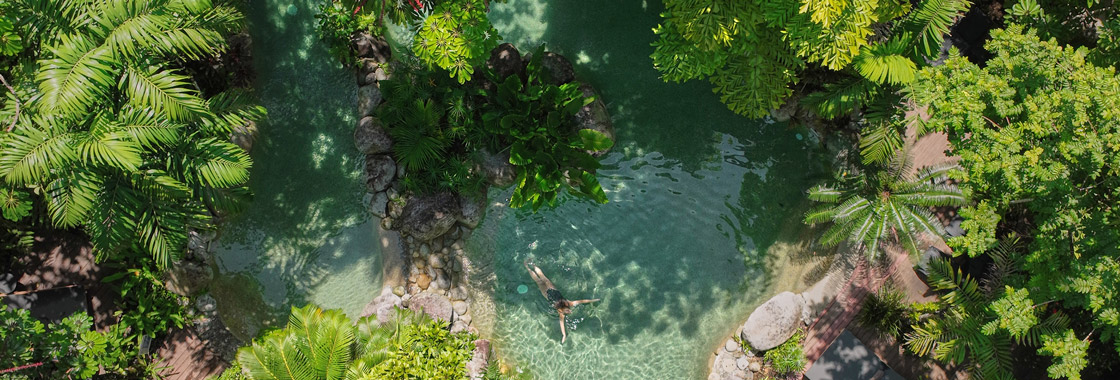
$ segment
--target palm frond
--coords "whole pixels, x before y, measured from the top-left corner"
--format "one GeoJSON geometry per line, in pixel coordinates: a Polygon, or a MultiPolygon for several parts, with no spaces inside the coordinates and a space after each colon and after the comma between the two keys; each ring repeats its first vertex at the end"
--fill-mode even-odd
{"type": "Polygon", "coordinates": [[[161,31],[170,21],[169,17],[152,13],[158,2],[126,0],[107,0],[102,2],[95,8],[97,12],[93,16],[96,34],[104,37],[104,43],[120,60],[139,58],[147,48],[159,45],[160,41],[157,37],[161,31]]]}
{"type": "Polygon", "coordinates": [[[54,180],[47,184],[46,188],[48,211],[53,224],[64,228],[75,227],[86,221],[90,210],[94,207],[98,196],[98,192],[102,185],[99,177],[82,168],[71,167],[67,170],[61,171],[54,180]]]}
{"type": "Polygon", "coordinates": [[[906,46],[898,40],[892,40],[884,43],[873,44],[860,50],[860,54],[854,58],[852,65],[861,76],[877,84],[901,85],[912,82],[917,76],[917,65],[909,58],[904,55],[906,46]]]}
{"type": "Polygon", "coordinates": [[[25,36],[37,38],[42,46],[50,46],[57,42],[59,37],[72,34],[76,32],[89,21],[86,10],[88,2],[76,0],[12,0],[13,8],[16,12],[16,26],[26,30],[25,36]]]}
{"type": "Polygon", "coordinates": [[[171,121],[186,121],[202,116],[208,116],[209,112],[204,103],[186,76],[176,74],[170,70],[164,70],[154,67],[143,69],[129,66],[126,70],[125,79],[121,81],[122,89],[129,97],[129,104],[137,108],[153,108],[156,112],[166,115],[171,121]]]}
{"type": "Polygon", "coordinates": [[[864,128],[864,133],[860,139],[861,158],[864,164],[884,164],[890,161],[898,151],[903,150],[904,140],[901,131],[893,123],[876,123],[864,128]]]}
{"type": "Polygon", "coordinates": [[[820,116],[829,119],[835,118],[849,114],[863,104],[867,103],[876,96],[878,90],[873,82],[863,78],[849,77],[836,82],[825,84],[823,90],[811,93],[801,99],[802,104],[812,109],[820,116]]]}
{"type": "Polygon", "coordinates": [[[239,89],[231,89],[216,95],[206,100],[210,113],[214,117],[207,117],[202,120],[203,130],[209,137],[222,137],[227,136],[237,127],[245,125],[251,121],[259,121],[268,116],[265,108],[256,104],[252,96],[246,91],[239,89]]]}
{"type": "Polygon", "coordinates": [[[0,149],[0,172],[9,184],[23,186],[46,181],[51,168],[66,167],[78,157],[70,146],[76,135],[62,126],[51,127],[41,120],[30,128],[22,128],[6,135],[3,141],[3,149],[0,149]]]}
{"type": "Polygon", "coordinates": [[[931,57],[936,55],[943,42],[944,36],[955,21],[958,15],[968,10],[971,4],[966,0],[926,0],[918,3],[917,8],[909,14],[901,23],[902,30],[917,39],[915,51],[916,55],[922,57],[931,57]]]}
{"type": "Polygon", "coordinates": [[[228,141],[215,138],[206,138],[187,145],[179,161],[176,172],[184,175],[184,181],[190,184],[218,188],[224,188],[242,186],[248,179],[252,161],[248,154],[238,146],[228,141]]]}
{"type": "Polygon", "coordinates": [[[833,203],[838,202],[843,192],[836,188],[820,185],[819,185],[809,190],[808,197],[811,200],[821,202],[833,203]]]}
{"type": "Polygon", "coordinates": [[[42,94],[39,100],[39,109],[48,114],[56,114],[72,117],[80,116],[106,97],[117,78],[119,62],[115,60],[111,50],[98,44],[87,36],[79,35],[65,35],[60,37],[60,42],[51,49],[54,58],[39,61],[40,69],[36,76],[42,94]]]}
{"type": "Polygon", "coordinates": [[[144,148],[149,150],[172,145],[180,141],[180,132],[185,126],[170,121],[158,114],[153,109],[143,109],[127,107],[116,115],[116,120],[112,121],[111,129],[127,134],[144,148]]]}

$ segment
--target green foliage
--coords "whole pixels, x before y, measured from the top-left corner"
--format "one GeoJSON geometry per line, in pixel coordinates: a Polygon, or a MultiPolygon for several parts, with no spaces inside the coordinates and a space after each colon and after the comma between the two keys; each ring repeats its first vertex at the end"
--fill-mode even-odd
{"type": "Polygon", "coordinates": [[[321,40],[327,44],[329,52],[343,63],[349,65],[355,65],[358,61],[351,48],[351,40],[354,33],[361,31],[368,31],[375,35],[384,35],[384,25],[379,23],[376,15],[366,13],[356,14],[350,10],[351,8],[338,1],[332,1],[320,5],[319,12],[315,16],[318,26],[318,32],[321,40]]]}
{"type": "Polygon", "coordinates": [[[914,253],[918,252],[917,234],[923,232],[940,236],[944,235],[944,228],[928,209],[935,206],[960,205],[966,203],[963,194],[953,185],[946,182],[948,172],[956,169],[956,165],[940,165],[923,169],[916,174],[912,174],[907,151],[897,153],[891,164],[884,168],[872,166],[868,168],[870,172],[849,177],[845,175],[838,186],[818,186],[809,190],[809,200],[826,203],[808,211],[804,218],[805,224],[832,223],[820,239],[820,243],[830,247],[845,241],[858,244],[868,257],[874,259],[879,257],[881,244],[892,235],[909,250],[914,253]]]}
{"type": "Polygon", "coordinates": [[[1100,67],[1115,67],[1120,66],[1120,16],[1106,21],[1097,30],[1098,34],[1097,47],[1090,53],[1089,58],[1094,64],[1100,67]]]}
{"type": "Polygon", "coordinates": [[[25,309],[10,309],[0,304],[0,370],[38,363],[43,365],[17,370],[15,374],[36,378],[90,378],[101,371],[110,374],[130,375],[134,378],[151,378],[151,367],[147,364],[148,358],[139,356],[133,340],[126,337],[124,324],[113,325],[105,332],[91,331],[92,319],[84,313],[76,313],[55,324],[47,326],[31,317],[25,309]]]}
{"type": "Polygon", "coordinates": [[[21,36],[14,31],[14,27],[11,21],[5,17],[0,17],[0,55],[12,56],[17,54],[22,51],[24,47],[21,36]]]}
{"type": "Polygon", "coordinates": [[[904,329],[908,327],[912,310],[907,303],[905,294],[900,290],[888,284],[866,298],[858,315],[857,320],[861,326],[874,329],[884,335],[899,338],[905,333],[904,329]]]}
{"type": "Polygon", "coordinates": [[[995,55],[983,69],[959,57],[950,58],[944,66],[922,70],[911,97],[918,105],[929,105],[930,127],[947,132],[955,154],[959,155],[965,172],[960,186],[981,203],[963,208],[960,213],[969,218],[963,225],[968,235],[949,242],[959,251],[976,257],[994,244],[995,238],[1009,230],[1027,233],[1034,237],[1022,267],[1030,276],[1028,287],[1038,298],[1059,300],[1064,308],[1084,309],[1094,314],[1093,326],[1101,331],[1102,339],[1117,344],[1120,327],[1120,231],[1116,226],[1116,205],[1120,203],[1120,122],[1120,81],[1112,68],[1100,68],[1086,61],[1084,50],[1060,47],[1055,41],[1040,41],[1033,33],[1016,26],[993,32],[987,47],[995,55]]]}
{"type": "Polygon", "coordinates": [[[818,65],[833,72],[854,69],[855,74],[869,79],[872,83],[844,80],[842,84],[825,84],[825,93],[808,100],[831,118],[853,110],[881,84],[900,85],[912,81],[919,61],[938,52],[943,34],[969,3],[963,0],[924,0],[912,12],[910,2],[894,0],[807,1],[790,0],[710,1],[666,0],[663,22],[653,30],[658,37],[651,58],[665,80],[678,82],[693,79],[709,79],[724,103],[737,113],[750,117],[763,117],[772,109],[781,106],[792,92],[791,86],[799,81],[799,74],[809,65],[818,65]],[[895,21],[886,42],[871,42],[876,26],[895,21]]]}
{"type": "Polygon", "coordinates": [[[1044,345],[1038,349],[1038,354],[1055,356],[1055,363],[1048,368],[1047,373],[1052,379],[1065,378],[1072,380],[1081,380],[1080,372],[1089,364],[1086,358],[1090,341],[1078,339],[1072,330],[1067,330],[1061,333],[1044,337],[1044,345]]]}
{"type": "Polygon", "coordinates": [[[25,191],[12,189],[0,189],[0,214],[2,214],[3,218],[13,222],[17,222],[30,214],[33,205],[31,195],[25,191]]]}
{"type": "MultiPolygon", "coordinates": [[[[1005,285],[997,290],[992,286],[1003,282],[1007,273],[988,279],[985,286],[954,268],[945,260],[930,262],[929,284],[935,290],[945,292],[940,297],[940,309],[914,327],[911,333],[906,334],[906,346],[912,352],[921,356],[931,354],[939,361],[969,365],[974,375],[986,379],[1012,379],[1012,360],[1011,353],[1013,344],[1036,346],[1040,344],[1054,346],[1056,337],[1073,332],[1065,327],[1070,323],[1062,313],[1050,312],[1032,299],[1032,294],[1026,289],[1005,285]],[[990,292],[984,288],[994,288],[990,292]]],[[[995,268],[1014,268],[1019,257],[1007,244],[991,255],[995,268]]],[[[1076,359],[1062,356],[1054,366],[1076,359]]],[[[997,269],[993,273],[1002,273],[997,269]]]]}
{"type": "MultiPolygon", "coordinates": [[[[446,328],[445,322],[431,320],[422,315],[399,309],[394,322],[380,327],[375,319],[363,318],[354,325],[340,310],[322,310],[312,305],[301,308],[293,308],[288,325],[283,329],[271,331],[250,346],[241,348],[238,352],[236,364],[244,369],[243,375],[252,380],[275,379],[345,379],[349,380],[380,379],[400,380],[409,379],[466,379],[465,363],[471,358],[475,336],[468,334],[451,334],[446,328]]],[[[228,378],[238,378],[231,374],[222,374],[228,378]]]]}
{"type": "Polygon", "coordinates": [[[430,67],[436,66],[449,72],[450,77],[454,78],[461,84],[470,80],[475,71],[475,67],[482,63],[501,38],[490,23],[486,15],[486,6],[483,0],[457,0],[440,2],[422,22],[412,42],[412,53],[430,67]]]}
{"type": "Polygon", "coordinates": [[[391,79],[380,83],[387,102],[377,112],[394,140],[393,152],[399,164],[406,168],[405,185],[416,192],[454,191],[472,193],[481,189],[483,178],[472,167],[473,154],[480,151],[507,152],[517,172],[515,187],[509,206],[517,208],[527,206],[535,210],[546,205],[555,205],[563,191],[604,203],[608,200],[593,172],[600,164],[589,152],[609,149],[614,142],[600,132],[577,129],[573,116],[593,99],[584,96],[577,83],[554,84],[539,59],[546,54],[542,47],[528,64],[525,79],[517,75],[499,79],[489,72],[487,79],[496,84],[486,90],[475,88],[472,82],[462,86],[456,80],[434,73],[419,65],[401,62],[391,79]]]}
{"type": "MultiPolygon", "coordinates": [[[[64,228],[83,226],[100,257],[117,256],[132,250],[148,253],[162,269],[176,259],[185,245],[187,228],[207,228],[212,215],[237,211],[248,195],[247,181],[251,158],[227,139],[232,128],[263,117],[264,109],[252,104],[244,94],[234,91],[203,99],[192,79],[182,74],[179,66],[182,59],[201,59],[222,52],[225,34],[239,27],[241,14],[223,1],[196,0],[75,2],[60,0],[16,0],[13,8],[23,35],[35,37],[37,64],[33,79],[16,75],[18,98],[27,100],[12,132],[0,136],[0,176],[11,189],[31,189],[44,200],[52,224],[64,228]]],[[[0,114],[14,116],[7,103],[0,114]]]]}
{"type": "Polygon", "coordinates": [[[802,342],[804,338],[804,332],[799,329],[791,338],[777,347],[765,352],[764,357],[765,361],[779,374],[787,374],[803,370],[805,366],[805,356],[802,349],[802,342]]]}
{"type": "Polygon", "coordinates": [[[597,131],[575,128],[572,121],[579,109],[591,102],[593,98],[585,98],[577,83],[553,84],[540,61],[545,52],[539,48],[527,66],[527,79],[523,82],[519,76],[509,76],[497,85],[497,89],[488,93],[490,100],[482,111],[482,125],[487,133],[497,135],[509,142],[510,162],[519,170],[510,204],[514,209],[529,205],[534,211],[544,205],[555,206],[561,190],[586,197],[600,203],[607,203],[607,198],[594,174],[600,164],[588,152],[609,149],[614,142],[597,131]]]}
{"type": "Polygon", "coordinates": [[[119,296],[118,305],[121,309],[116,315],[122,325],[132,327],[128,335],[138,339],[142,336],[154,336],[165,333],[175,327],[182,328],[187,322],[188,318],[184,305],[188,303],[186,299],[168,291],[150,259],[141,258],[133,260],[137,267],[123,270],[101,280],[108,283],[117,283],[119,296]]]}

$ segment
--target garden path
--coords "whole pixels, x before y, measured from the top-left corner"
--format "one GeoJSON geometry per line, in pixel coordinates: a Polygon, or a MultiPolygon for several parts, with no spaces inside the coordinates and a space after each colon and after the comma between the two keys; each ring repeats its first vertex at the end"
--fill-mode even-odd
{"type": "Polygon", "coordinates": [[[165,380],[204,380],[211,376],[217,376],[230,365],[206,346],[205,341],[201,339],[192,327],[188,326],[187,328],[172,330],[164,340],[164,344],[155,352],[163,361],[162,365],[167,366],[161,373],[165,380]]]}

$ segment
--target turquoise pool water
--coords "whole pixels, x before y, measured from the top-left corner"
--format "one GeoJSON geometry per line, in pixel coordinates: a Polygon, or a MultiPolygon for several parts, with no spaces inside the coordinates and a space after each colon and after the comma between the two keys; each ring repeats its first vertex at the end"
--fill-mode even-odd
{"type": "Polygon", "coordinates": [[[320,2],[313,0],[251,0],[246,11],[253,42],[256,92],[269,112],[268,120],[260,124],[260,136],[251,153],[255,161],[250,186],[256,195],[250,210],[225,224],[214,253],[220,273],[212,288],[223,319],[234,333],[242,337],[253,336],[262,325],[286,318],[288,306],[301,306],[310,302],[329,308],[340,308],[353,317],[380,291],[381,276],[380,253],[375,222],[367,210],[361,171],[362,158],[353,146],[352,134],[357,108],[354,76],[331,57],[317,36],[314,15],[320,2]]]}
{"type": "Polygon", "coordinates": [[[491,17],[502,36],[527,52],[542,41],[574,61],[578,75],[599,89],[612,114],[619,141],[613,153],[604,158],[600,178],[611,202],[602,206],[572,199],[555,209],[535,214],[503,207],[508,191],[494,191],[486,220],[467,245],[476,267],[475,286],[493,300],[475,305],[475,320],[490,315],[481,325],[492,336],[502,356],[542,379],[705,379],[708,357],[755,305],[781,290],[799,290],[807,280],[788,257],[806,246],[799,221],[805,206],[803,192],[822,172],[809,130],[743,119],[726,110],[704,81],[676,84],[661,82],[649,59],[660,2],[545,1],[515,0],[492,6],[491,17]],[[568,326],[568,343],[561,344],[558,322],[521,264],[526,261],[537,263],[569,299],[602,298],[602,302],[578,307],[568,326]],[[530,290],[521,295],[516,289],[527,284],[530,290]]]}

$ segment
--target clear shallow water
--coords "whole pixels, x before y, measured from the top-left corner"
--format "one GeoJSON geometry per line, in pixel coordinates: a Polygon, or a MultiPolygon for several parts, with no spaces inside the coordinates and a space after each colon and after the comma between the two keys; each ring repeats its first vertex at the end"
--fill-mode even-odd
{"type": "MultiPolygon", "coordinates": [[[[673,84],[661,82],[648,57],[661,2],[608,2],[576,0],[546,2],[513,0],[492,6],[491,18],[502,36],[526,53],[542,41],[572,60],[580,77],[598,88],[613,117],[619,141],[613,153],[606,157],[599,177],[612,203],[601,205],[571,200],[552,210],[534,214],[494,205],[467,245],[476,267],[475,286],[494,297],[475,306],[475,321],[488,314],[492,321],[480,324],[492,335],[501,355],[543,379],[704,379],[709,355],[757,303],[778,292],[802,286],[808,279],[788,268],[789,256],[804,248],[800,218],[805,206],[803,192],[822,172],[807,130],[743,119],[725,109],[706,82],[673,84]],[[569,342],[561,345],[558,322],[521,264],[527,260],[537,263],[568,299],[602,298],[602,302],[578,307],[569,324],[569,342]],[[517,286],[526,284],[530,291],[519,295],[517,286]]],[[[509,198],[509,191],[494,190],[490,199],[500,202],[509,198]]]]}
{"type": "Polygon", "coordinates": [[[253,46],[256,92],[269,112],[269,119],[259,125],[261,134],[251,153],[255,162],[250,186],[256,196],[250,210],[225,224],[214,253],[220,274],[211,287],[223,319],[235,334],[243,338],[253,336],[262,325],[286,318],[288,307],[314,303],[327,308],[340,308],[354,318],[379,291],[381,283],[380,247],[375,223],[367,210],[361,170],[362,158],[353,146],[352,134],[356,113],[356,89],[353,75],[330,57],[317,35],[314,16],[320,0],[252,0],[246,10],[253,46]]]}

